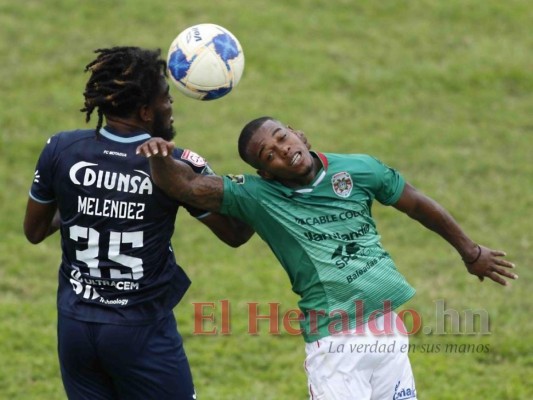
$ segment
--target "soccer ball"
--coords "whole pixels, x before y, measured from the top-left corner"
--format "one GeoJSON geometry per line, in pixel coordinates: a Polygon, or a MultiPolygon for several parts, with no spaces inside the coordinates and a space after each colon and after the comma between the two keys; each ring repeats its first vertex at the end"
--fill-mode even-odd
{"type": "Polygon", "coordinates": [[[192,26],[182,31],[174,40],[169,49],[167,60],[169,75],[171,80],[179,90],[187,96],[201,100],[212,100],[220,98],[229,93],[238,83],[241,78],[244,68],[244,56],[242,48],[236,37],[226,29],[218,25],[206,23],[192,26]]]}

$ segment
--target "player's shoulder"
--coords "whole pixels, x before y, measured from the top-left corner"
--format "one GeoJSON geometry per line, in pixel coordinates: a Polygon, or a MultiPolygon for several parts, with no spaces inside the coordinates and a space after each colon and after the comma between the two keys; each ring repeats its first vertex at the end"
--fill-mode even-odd
{"type": "Polygon", "coordinates": [[[357,178],[373,176],[375,177],[380,176],[387,171],[391,169],[390,167],[375,156],[369,154],[359,153],[355,153],[353,154],[327,154],[328,161],[332,172],[342,170],[348,172],[353,176],[357,178]]]}
{"type": "MultiPolygon", "coordinates": [[[[227,199],[238,198],[250,204],[263,200],[270,196],[274,193],[279,191],[276,188],[277,181],[269,181],[264,179],[257,175],[247,174],[227,174],[223,176],[224,194],[225,201],[231,201],[227,199]]],[[[279,184],[281,188],[283,186],[279,184]]]]}
{"type": "Polygon", "coordinates": [[[60,152],[66,149],[72,145],[80,141],[91,139],[95,138],[94,130],[86,129],[79,129],[77,130],[61,131],[52,135],[46,140],[45,147],[45,151],[51,151],[60,152]]]}
{"type": "Polygon", "coordinates": [[[273,196],[273,197],[284,196],[290,196],[294,190],[275,180],[266,179],[258,175],[252,174],[238,174],[234,175],[230,174],[224,176],[224,186],[225,190],[233,191],[251,199],[253,198],[257,200],[273,196]]]}
{"type": "Polygon", "coordinates": [[[184,148],[175,148],[173,152],[173,157],[176,159],[186,163],[195,171],[202,174],[207,175],[213,175],[214,173],[208,163],[206,159],[194,151],[190,149],[184,148]]]}
{"type": "Polygon", "coordinates": [[[324,153],[326,156],[330,164],[333,163],[345,163],[349,165],[362,165],[360,166],[375,164],[373,163],[380,162],[373,156],[368,154],[360,153],[345,154],[335,153],[324,153]]]}
{"type": "Polygon", "coordinates": [[[55,134],[48,139],[47,143],[55,142],[57,146],[58,145],[65,147],[80,140],[92,139],[95,138],[95,134],[94,130],[88,129],[79,129],[73,130],[61,131],[55,134]]]}
{"type": "Polygon", "coordinates": [[[62,140],[69,141],[88,138],[95,138],[95,133],[94,129],[77,129],[75,130],[71,130],[61,131],[55,134],[54,137],[62,138],[60,139],[62,140]]]}
{"type": "Polygon", "coordinates": [[[262,184],[265,180],[257,175],[245,174],[226,174],[224,177],[232,184],[240,185],[255,184],[262,184]]]}

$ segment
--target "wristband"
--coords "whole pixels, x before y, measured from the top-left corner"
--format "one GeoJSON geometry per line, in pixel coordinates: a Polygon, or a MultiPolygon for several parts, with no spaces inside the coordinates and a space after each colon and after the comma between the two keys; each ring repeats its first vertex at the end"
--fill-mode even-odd
{"type": "Polygon", "coordinates": [[[479,244],[477,244],[478,252],[477,256],[471,261],[466,261],[463,257],[462,259],[464,263],[469,264],[473,264],[478,261],[481,255],[482,250],[479,244]]]}

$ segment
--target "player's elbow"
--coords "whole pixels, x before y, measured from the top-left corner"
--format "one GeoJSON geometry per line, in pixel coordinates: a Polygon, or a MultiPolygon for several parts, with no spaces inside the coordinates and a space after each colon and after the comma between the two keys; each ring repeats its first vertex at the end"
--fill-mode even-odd
{"type": "Polygon", "coordinates": [[[231,241],[228,245],[234,248],[235,248],[239,247],[248,242],[255,232],[251,227],[247,226],[242,226],[242,228],[238,233],[234,234],[231,241]]]}
{"type": "Polygon", "coordinates": [[[241,246],[245,242],[231,241],[225,240],[227,241],[224,241],[227,245],[233,248],[237,248],[241,246]]]}
{"type": "Polygon", "coordinates": [[[35,231],[36,230],[28,229],[25,225],[24,227],[24,233],[27,240],[32,244],[38,244],[44,240],[45,236],[39,232],[35,231]]]}
{"type": "Polygon", "coordinates": [[[47,224],[40,224],[33,219],[27,218],[23,224],[23,228],[24,234],[26,238],[30,243],[34,244],[38,244],[44,240],[48,235],[50,228],[47,224]]]}
{"type": "Polygon", "coordinates": [[[237,248],[241,246],[247,242],[249,240],[244,238],[238,237],[236,237],[229,240],[225,240],[225,243],[229,246],[233,248],[237,248]]]}
{"type": "Polygon", "coordinates": [[[234,248],[240,247],[250,239],[254,232],[254,230],[247,224],[235,218],[219,214],[218,212],[213,212],[206,215],[201,221],[203,223],[217,236],[217,238],[227,245],[234,248]]]}
{"type": "Polygon", "coordinates": [[[244,244],[248,241],[249,237],[248,238],[243,235],[240,234],[235,232],[230,232],[226,231],[222,232],[218,231],[214,231],[214,232],[219,239],[224,243],[229,246],[233,248],[237,248],[244,244]]]}

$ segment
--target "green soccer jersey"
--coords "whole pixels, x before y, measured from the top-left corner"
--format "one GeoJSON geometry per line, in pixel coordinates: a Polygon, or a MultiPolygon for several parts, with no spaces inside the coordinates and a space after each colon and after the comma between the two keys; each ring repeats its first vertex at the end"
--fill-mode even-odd
{"type": "Polygon", "coordinates": [[[300,323],[304,339],[308,342],[348,329],[352,330],[361,324],[367,322],[371,314],[382,311],[390,304],[393,310],[414,296],[415,291],[398,271],[388,253],[383,248],[370,210],[374,199],[385,205],[394,204],[401,195],[405,182],[398,172],[370,156],[358,154],[350,155],[313,153],[322,161],[322,168],[310,185],[296,189],[286,187],[278,182],[251,175],[224,177],[224,194],[221,212],[246,221],[270,247],[290,278],[292,288],[301,298],[298,304],[303,314],[300,323]]]}

